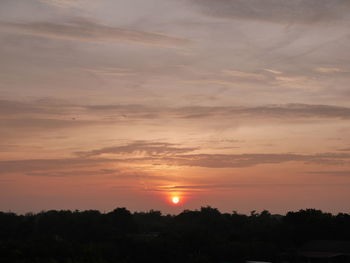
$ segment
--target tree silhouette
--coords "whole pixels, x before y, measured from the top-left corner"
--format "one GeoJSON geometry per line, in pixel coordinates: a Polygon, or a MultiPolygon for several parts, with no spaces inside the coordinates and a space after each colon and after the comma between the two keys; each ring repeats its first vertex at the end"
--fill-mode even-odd
{"type": "Polygon", "coordinates": [[[281,257],[285,257],[290,261],[296,261],[301,246],[315,240],[331,240],[350,241],[350,215],[345,213],[334,215],[314,209],[308,209],[295,212],[288,212],[285,216],[272,214],[265,210],[261,212],[253,211],[248,216],[236,212],[228,213],[221,213],[218,209],[209,206],[194,210],[186,210],[176,216],[170,215],[164,215],[159,211],[138,212],[132,213],[125,208],[118,208],[105,214],[95,210],[82,211],[54,210],[32,214],[18,215],[11,213],[0,212],[0,262],[64,262],[177,262],[244,262],[248,260],[257,260],[278,262],[281,257]]]}

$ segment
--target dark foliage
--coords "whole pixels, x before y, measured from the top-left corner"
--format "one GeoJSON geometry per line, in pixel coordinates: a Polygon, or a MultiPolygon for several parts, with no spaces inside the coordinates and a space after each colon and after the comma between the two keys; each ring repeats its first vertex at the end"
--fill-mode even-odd
{"type": "Polygon", "coordinates": [[[249,260],[278,261],[278,257],[283,254],[292,258],[300,245],[311,240],[350,240],[350,214],[342,214],[334,215],[313,209],[301,210],[297,212],[289,212],[286,216],[276,215],[271,215],[267,210],[260,213],[253,211],[249,216],[236,213],[220,213],[217,209],[209,207],[203,207],[199,210],[192,211],[186,210],[177,216],[163,215],[158,211],[140,212],[130,213],[126,208],[118,208],[108,213],[101,213],[97,211],[50,211],[33,214],[20,215],[0,212],[0,262],[16,262],[20,263],[33,262],[37,263],[110,262],[242,262],[249,260]]]}

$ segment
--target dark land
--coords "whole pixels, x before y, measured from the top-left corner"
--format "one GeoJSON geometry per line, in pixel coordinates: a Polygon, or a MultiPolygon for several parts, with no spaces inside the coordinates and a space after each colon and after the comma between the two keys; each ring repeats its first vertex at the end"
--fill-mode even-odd
{"type": "Polygon", "coordinates": [[[160,211],[139,212],[131,213],[125,208],[118,208],[105,214],[95,210],[83,211],[47,211],[34,214],[17,215],[13,213],[0,212],[0,262],[35,262],[39,263],[108,262],[240,262],[250,261],[289,262],[350,262],[350,215],[345,213],[335,215],[314,209],[301,210],[297,212],[289,212],[285,215],[273,215],[266,211],[259,213],[254,211],[249,215],[234,213],[221,213],[217,208],[203,207],[199,210],[186,210],[178,215],[162,215],[160,211]]]}

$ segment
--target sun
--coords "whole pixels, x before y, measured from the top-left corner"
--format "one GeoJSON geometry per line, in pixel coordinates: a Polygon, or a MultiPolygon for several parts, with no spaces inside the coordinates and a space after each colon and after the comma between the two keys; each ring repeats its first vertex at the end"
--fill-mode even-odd
{"type": "Polygon", "coordinates": [[[172,196],[172,203],[176,205],[177,204],[180,202],[180,198],[178,196],[174,196],[173,198],[172,196]]]}

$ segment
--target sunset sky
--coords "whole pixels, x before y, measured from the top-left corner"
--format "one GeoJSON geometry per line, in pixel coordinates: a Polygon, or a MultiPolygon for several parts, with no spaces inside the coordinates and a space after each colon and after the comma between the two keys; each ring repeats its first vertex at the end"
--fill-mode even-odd
{"type": "Polygon", "coordinates": [[[20,213],[53,209],[96,209],[108,211],[118,207],[126,207],[132,211],[160,210],[166,213],[177,213],[185,209],[194,209],[209,205],[226,212],[236,211],[244,213],[266,209],[275,214],[305,208],[316,208],[331,212],[350,212],[350,1],[345,0],[50,0],[0,0],[0,210],[20,213]],[[170,205],[172,196],[181,197],[178,205],[170,205]]]}

